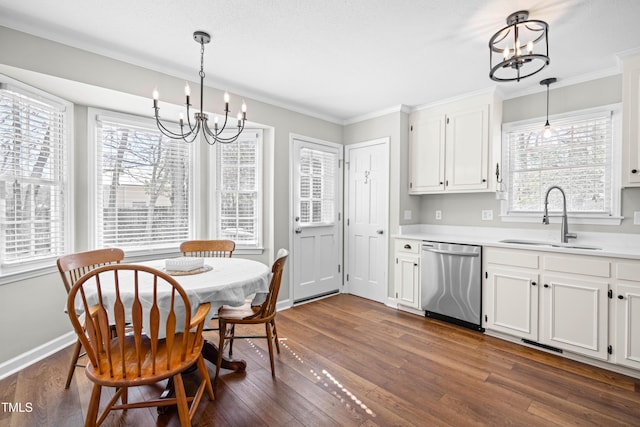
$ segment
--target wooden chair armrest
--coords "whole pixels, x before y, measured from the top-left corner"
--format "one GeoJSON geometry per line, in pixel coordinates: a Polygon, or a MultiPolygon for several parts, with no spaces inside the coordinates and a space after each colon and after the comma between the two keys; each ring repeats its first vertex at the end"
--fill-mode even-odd
{"type": "Polygon", "coordinates": [[[195,315],[191,318],[191,323],[189,326],[190,329],[194,328],[201,323],[203,323],[206,319],[206,317],[210,309],[211,304],[209,303],[204,303],[199,306],[197,311],[195,315]]]}

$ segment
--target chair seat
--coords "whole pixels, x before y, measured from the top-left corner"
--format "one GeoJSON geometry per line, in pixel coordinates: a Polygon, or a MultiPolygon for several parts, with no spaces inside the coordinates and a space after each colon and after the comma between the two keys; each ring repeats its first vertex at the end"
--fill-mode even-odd
{"type": "MultiPolygon", "coordinates": [[[[181,333],[175,335],[171,356],[167,366],[168,358],[166,340],[162,340],[158,342],[157,354],[154,367],[152,362],[151,341],[149,337],[143,335],[140,343],[141,363],[139,370],[135,367],[135,362],[138,358],[136,350],[135,336],[131,335],[124,338],[124,363],[116,346],[120,346],[116,338],[111,341],[113,373],[111,373],[105,357],[101,372],[89,362],[86,368],[87,375],[94,382],[101,385],[115,387],[127,386],[128,387],[152,384],[181,372],[196,362],[203,347],[202,342],[191,354],[187,353],[184,360],[181,360],[182,341],[186,336],[181,333]],[[125,370],[121,370],[124,364],[125,370]]],[[[195,332],[187,335],[190,344],[196,337],[195,332]]]]}
{"type": "Polygon", "coordinates": [[[219,309],[218,314],[218,318],[238,320],[244,319],[252,316],[256,314],[260,307],[253,307],[250,301],[240,306],[223,306],[219,309]]]}

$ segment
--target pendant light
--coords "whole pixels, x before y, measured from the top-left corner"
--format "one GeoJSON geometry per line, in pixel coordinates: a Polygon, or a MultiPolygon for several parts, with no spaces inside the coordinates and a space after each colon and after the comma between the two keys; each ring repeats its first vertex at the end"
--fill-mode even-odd
{"type": "Polygon", "coordinates": [[[558,80],[555,78],[548,78],[541,81],[540,82],[541,85],[547,85],[546,98],[546,122],[544,126],[543,137],[546,139],[552,136],[552,129],[549,122],[549,86],[558,80]]]}

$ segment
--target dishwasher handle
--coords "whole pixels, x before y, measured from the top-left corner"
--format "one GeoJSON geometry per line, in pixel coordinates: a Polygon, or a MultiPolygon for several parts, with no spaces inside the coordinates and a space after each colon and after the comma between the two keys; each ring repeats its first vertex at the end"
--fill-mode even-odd
{"type": "Polygon", "coordinates": [[[422,247],[423,251],[427,251],[440,254],[458,256],[475,257],[477,257],[481,254],[478,252],[467,252],[449,251],[437,249],[431,246],[429,246],[423,245],[422,247]]]}

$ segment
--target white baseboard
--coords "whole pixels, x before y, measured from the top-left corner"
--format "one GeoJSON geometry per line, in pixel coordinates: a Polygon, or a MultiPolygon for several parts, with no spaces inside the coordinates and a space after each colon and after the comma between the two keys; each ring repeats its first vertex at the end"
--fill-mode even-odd
{"type": "Polygon", "coordinates": [[[59,351],[76,342],[77,337],[76,333],[72,331],[33,349],[28,351],[0,364],[0,380],[5,378],[59,351]]]}

